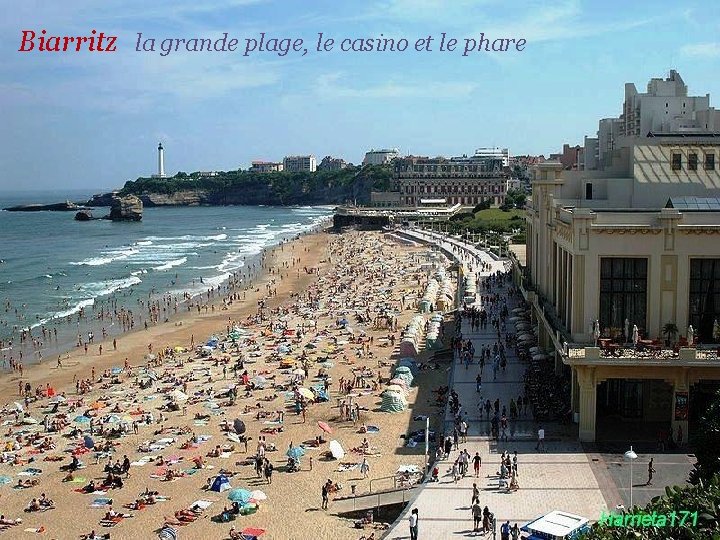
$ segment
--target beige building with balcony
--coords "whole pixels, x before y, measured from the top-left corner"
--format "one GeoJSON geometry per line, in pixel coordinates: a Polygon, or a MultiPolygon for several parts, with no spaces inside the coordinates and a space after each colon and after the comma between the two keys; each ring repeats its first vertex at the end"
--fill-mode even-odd
{"type": "Polygon", "coordinates": [[[394,160],[394,181],[401,198],[401,205],[416,207],[421,206],[423,200],[435,200],[444,199],[446,205],[474,206],[482,202],[488,202],[493,206],[501,206],[504,202],[507,189],[507,181],[511,178],[507,168],[502,165],[502,159],[494,156],[490,157],[465,156],[451,158],[410,156],[394,160]]]}
{"type": "Polygon", "coordinates": [[[617,439],[619,433],[631,433],[635,440],[656,440],[672,434],[673,440],[687,442],[689,431],[712,391],[720,385],[720,361],[717,347],[720,335],[720,249],[720,133],[649,136],[614,152],[612,163],[603,170],[567,171],[557,161],[538,164],[533,171],[532,198],[527,211],[527,265],[522,271],[523,290],[532,306],[533,321],[537,324],[541,344],[557,353],[557,371],[571,370],[573,411],[578,422],[581,441],[617,439]],[[678,332],[667,344],[663,329],[668,322],[677,326],[678,332]],[[638,326],[637,344],[633,338],[633,327],[638,326]]]}

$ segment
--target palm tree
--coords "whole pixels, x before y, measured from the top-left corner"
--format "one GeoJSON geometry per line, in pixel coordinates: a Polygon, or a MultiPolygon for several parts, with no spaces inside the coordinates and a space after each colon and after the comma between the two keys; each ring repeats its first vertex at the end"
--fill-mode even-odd
{"type": "Polygon", "coordinates": [[[671,341],[675,342],[675,339],[679,332],[678,328],[676,324],[671,322],[667,322],[663,327],[662,332],[664,336],[665,334],[666,340],[666,344],[668,347],[671,343],[671,341]]]}

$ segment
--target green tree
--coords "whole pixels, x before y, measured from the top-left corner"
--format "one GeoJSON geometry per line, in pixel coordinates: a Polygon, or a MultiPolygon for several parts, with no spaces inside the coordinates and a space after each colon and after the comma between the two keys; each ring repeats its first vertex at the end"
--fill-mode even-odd
{"type": "Polygon", "coordinates": [[[720,475],[715,475],[707,483],[701,481],[696,485],[666,487],[666,495],[656,497],[643,508],[636,507],[629,511],[634,514],[661,514],[667,516],[674,512],[678,516],[673,527],[669,521],[666,526],[612,526],[597,522],[581,540],[621,540],[632,539],[655,540],[720,540],[720,475]],[[697,512],[697,523],[693,524],[693,518],[688,518],[682,526],[678,523],[682,516],[681,511],[697,512]]]}
{"type": "Polygon", "coordinates": [[[718,391],[702,417],[699,425],[700,429],[694,430],[691,440],[697,461],[693,469],[690,473],[690,482],[697,485],[703,482],[707,483],[712,478],[720,474],[720,391],[718,391]]]}

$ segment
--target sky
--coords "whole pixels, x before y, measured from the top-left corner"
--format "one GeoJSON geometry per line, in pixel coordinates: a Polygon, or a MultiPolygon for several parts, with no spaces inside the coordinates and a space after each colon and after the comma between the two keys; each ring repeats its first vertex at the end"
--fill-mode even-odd
{"type": "Polygon", "coordinates": [[[651,3],[622,1],[400,0],[329,1],[325,0],[67,0],[61,2],[0,0],[0,191],[63,188],[116,188],[126,181],[156,172],[156,143],[164,142],[166,173],[247,168],[253,159],[280,160],[287,154],[333,155],[359,164],[368,148],[394,147],[416,155],[462,155],[484,146],[509,147],[511,154],[547,154],[558,151],[564,143],[581,144],[584,135],[595,135],[598,119],[621,114],[625,82],[632,82],[643,92],[650,77],[665,77],[671,68],[679,71],[693,95],[711,94],[712,106],[720,100],[720,3],[708,1],[655,1],[651,3]],[[176,52],[160,56],[160,42],[167,38],[218,38],[225,32],[238,39],[243,50],[245,38],[302,38],[310,50],[306,56],[291,53],[283,57],[271,52],[176,52]],[[117,36],[117,52],[19,52],[23,30],[44,30],[50,35],[90,35],[91,30],[117,36]],[[441,52],[436,49],[441,32],[457,39],[461,48],[465,38],[522,38],[528,42],[522,52],[441,52]],[[381,36],[410,41],[407,52],[342,52],[336,47],[344,38],[377,38],[381,36]],[[335,50],[321,53],[314,51],[318,31],[337,40],[335,50]],[[138,32],[157,41],[155,53],[135,51],[138,32]],[[434,36],[431,52],[412,50],[417,38],[434,36]]]}

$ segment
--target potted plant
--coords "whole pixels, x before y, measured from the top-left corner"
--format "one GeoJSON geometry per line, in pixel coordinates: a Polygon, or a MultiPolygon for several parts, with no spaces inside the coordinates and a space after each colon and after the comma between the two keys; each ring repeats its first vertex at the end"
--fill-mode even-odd
{"type": "Polygon", "coordinates": [[[679,332],[678,328],[676,324],[672,322],[668,322],[663,326],[662,333],[666,336],[665,345],[670,347],[671,342],[674,342],[679,332]]]}

